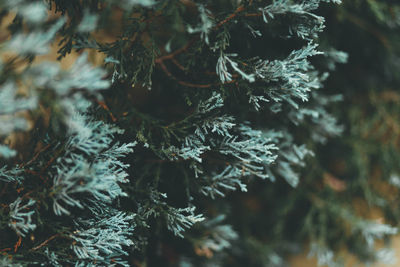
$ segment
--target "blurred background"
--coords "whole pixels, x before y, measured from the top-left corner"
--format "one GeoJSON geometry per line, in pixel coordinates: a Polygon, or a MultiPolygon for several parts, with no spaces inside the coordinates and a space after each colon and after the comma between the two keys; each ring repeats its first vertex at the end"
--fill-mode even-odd
{"type": "MultiPolygon", "coordinates": [[[[329,141],[319,149],[320,164],[326,168],[324,180],[329,188],[343,196],[341,200],[356,208],[362,215],[378,221],[383,221],[398,226],[399,218],[399,204],[400,130],[400,1],[368,0],[345,0],[335,7],[322,8],[321,12],[326,19],[326,28],[322,36],[322,40],[333,47],[348,54],[348,62],[337,66],[325,83],[326,88],[332,93],[339,93],[343,95],[343,101],[338,103],[333,111],[345,128],[343,136],[329,141]]],[[[317,260],[307,259],[307,252],[291,258],[291,262],[295,267],[317,266],[317,260]]],[[[372,266],[400,266],[400,236],[391,241],[398,261],[392,264],[372,264],[372,266]]],[[[346,266],[359,266],[353,256],[346,255],[346,266]]],[[[345,254],[351,251],[357,251],[357,247],[349,245],[345,254]]]]}

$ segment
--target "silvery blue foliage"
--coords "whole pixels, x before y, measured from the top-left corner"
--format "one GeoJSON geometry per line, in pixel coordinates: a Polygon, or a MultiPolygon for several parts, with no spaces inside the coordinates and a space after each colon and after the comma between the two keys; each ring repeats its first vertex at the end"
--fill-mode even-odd
{"type": "Polygon", "coordinates": [[[247,186],[245,182],[242,178],[243,172],[241,168],[237,166],[228,165],[220,172],[213,172],[209,175],[203,177],[205,184],[200,188],[201,193],[212,198],[213,200],[216,196],[225,197],[225,191],[235,191],[238,186],[242,192],[247,192],[247,186]]]}
{"type": "MultiPolygon", "coordinates": [[[[126,254],[125,247],[133,245],[130,239],[133,229],[132,216],[109,208],[117,197],[126,196],[119,183],[127,183],[126,169],[130,166],[119,160],[133,151],[134,143],[121,144],[115,141],[115,135],[123,133],[121,129],[87,118],[85,114],[91,105],[87,100],[89,95],[101,99],[97,91],[109,88],[110,82],[103,79],[106,73],[102,68],[93,68],[84,52],[69,69],[62,69],[60,64],[47,62],[27,64],[6,77],[5,81],[0,85],[0,121],[2,125],[0,132],[1,137],[20,131],[28,130],[29,125],[27,111],[34,112],[46,97],[50,95],[62,115],[59,123],[67,125],[66,139],[61,152],[56,152],[55,163],[46,173],[53,179],[53,184],[48,193],[53,202],[53,210],[56,215],[68,215],[72,218],[76,216],[69,208],[78,206],[94,216],[88,219],[76,218],[76,231],[70,236],[76,243],[71,248],[81,260],[73,261],[59,257],[58,251],[46,248],[47,264],[62,266],[66,262],[82,266],[100,266],[95,261],[102,262],[103,266],[129,265],[119,257],[126,254]]],[[[63,15],[48,27],[38,27],[47,21],[47,8],[42,1],[8,1],[0,3],[0,7],[8,9],[22,16],[33,28],[27,32],[23,31],[16,32],[0,49],[1,53],[10,53],[23,61],[27,57],[45,54],[50,51],[50,46],[65,23],[66,19],[63,15]]],[[[18,197],[9,207],[9,227],[22,237],[36,229],[34,208],[41,205],[32,198],[25,199],[18,197]]],[[[2,166],[0,170],[0,180],[9,183],[14,182],[21,183],[27,173],[36,173],[32,170],[37,167],[34,158],[30,167],[22,168],[2,166]]],[[[96,15],[87,14],[77,29],[81,32],[91,31],[96,25],[96,15]]],[[[7,158],[15,156],[17,152],[4,145],[0,145],[0,156],[7,158]]],[[[10,61],[1,61],[0,72],[10,67],[10,61]]]]}
{"type": "Polygon", "coordinates": [[[83,18],[78,27],[77,31],[82,33],[94,31],[96,29],[98,21],[98,15],[94,14],[91,14],[90,11],[86,10],[84,12],[83,18]]]}
{"type": "Polygon", "coordinates": [[[187,229],[191,228],[195,223],[201,222],[206,218],[201,214],[195,214],[194,212],[196,208],[193,205],[192,207],[182,208],[176,208],[170,207],[166,212],[165,217],[166,215],[167,228],[175,234],[175,235],[183,238],[183,232],[187,229]]]}
{"type": "MultiPolygon", "coordinates": [[[[36,95],[29,97],[17,97],[17,90],[18,88],[14,82],[10,81],[2,85],[0,91],[0,115],[13,114],[19,111],[28,110],[35,108],[38,100],[36,95]]],[[[15,129],[6,130],[2,128],[2,134],[6,134],[11,132],[15,130],[15,129]]]]}
{"type": "Polygon", "coordinates": [[[178,208],[170,206],[166,202],[167,196],[165,193],[161,193],[153,189],[150,192],[151,203],[148,203],[144,206],[140,207],[137,213],[142,215],[146,219],[151,217],[158,218],[162,218],[166,223],[168,229],[175,235],[183,238],[183,232],[187,229],[192,227],[196,223],[201,222],[205,219],[203,214],[195,214],[195,206],[189,206],[185,208],[178,208]]]}
{"type": "Polygon", "coordinates": [[[15,156],[16,156],[17,152],[14,150],[5,145],[1,145],[0,143],[0,155],[5,158],[11,158],[15,156]]]}
{"type": "Polygon", "coordinates": [[[221,54],[218,60],[216,67],[216,72],[219,76],[220,79],[222,83],[224,83],[232,81],[232,75],[228,70],[228,64],[234,70],[244,79],[250,82],[254,82],[255,80],[255,74],[252,73],[248,74],[244,72],[240,67],[239,69],[239,64],[229,57],[235,57],[239,55],[237,54],[223,54],[221,51],[221,54]]]}
{"type": "MultiPolygon", "coordinates": [[[[387,248],[383,248],[376,251],[375,255],[377,262],[380,262],[384,264],[391,265],[395,265],[398,261],[398,259],[396,253],[393,249],[387,248]]],[[[370,263],[373,264],[375,263],[370,263]]]]}
{"type": "Polygon", "coordinates": [[[336,64],[339,63],[343,64],[348,62],[349,55],[345,52],[336,50],[337,49],[331,49],[331,50],[324,52],[325,57],[327,60],[326,64],[327,64],[329,69],[331,70],[335,70],[336,68],[336,64]]]}
{"type": "MultiPolygon", "coordinates": [[[[255,172],[253,173],[258,176],[256,170],[259,168],[252,164],[268,165],[275,161],[276,157],[273,153],[277,148],[272,139],[269,132],[255,130],[245,124],[242,124],[237,127],[238,136],[226,136],[217,150],[222,154],[232,156],[240,161],[246,172],[246,167],[255,172]]],[[[259,173],[259,176],[265,178],[264,174],[259,173]]]]}
{"type": "Polygon", "coordinates": [[[254,130],[244,123],[232,129],[232,135],[227,135],[216,145],[215,150],[224,155],[236,160],[231,160],[219,171],[215,171],[210,174],[203,177],[205,184],[201,189],[202,193],[213,198],[218,195],[225,196],[224,191],[235,191],[237,186],[242,191],[247,191],[246,183],[243,177],[256,176],[264,179],[268,178],[272,179],[270,170],[271,166],[278,157],[277,153],[278,149],[275,142],[277,141],[275,132],[269,131],[254,130]]]}
{"type": "Polygon", "coordinates": [[[296,125],[303,123],[308,120],[312,122],[315,126],[313,131],[311,134],[311,138],[316,142],[321,143],[325,143],[328,137],[339,136],[343,132],[344,128],[342,125],[339,125],[338,121],[333,115],[328,112],[325,107],[329,104],[340,101],[342,98],[340,95],[328,96],[319,95],[317,98],[314,92],[312,96],[317,105],[313,106],[309,108],[305,107],[300,110],[295,111],[291,110],[288,115],[289,119],[296,125]]]}
{"type": "Polygon", "coordinates": [[[397,173],[393,173],[390,175],[389,182],[390,184],[398,188],[400,188],[400,177],[397,173]]]}
{"type": "Polygon", "coordinates": [[[88,62],[88,57],[87,53],[83,53],[68,70],[63,70],[59,64],[47,62],[36,64],[29,68],[23,80],[31,80],[35,86],[54,90],[54,91],[58,96],[63,97],[70,93],[72,89],[81,89],[90,92],[95,92],[99,90],[103,90],[108,88],[110,84],[108,80],[103,80],[102,78],[106,73],[102,68],[94,67],[88,62]]]}
{"type": "Polygon", "coordinates": [[[198,109],[198,113],[203,114],[207,113],[223,106],[223,100],[220,93],[213,92],[211,97],[204,101],[200,101],[197,108],[198,109]]]}
{"type": "Polygon", "coordinates": [[[85,122],[83,128],[78,129],[77,133],[73,133],[68,140],[65,146],[66,152],[63,157],[58,158],[57,173],[54,178],[54,187],[53,185],[54,198],[53,207],[55,214],[60,215],[64,213],[69,215],[69,211],[63,206],[66,204],[70,206],[84,207],[80,200],[76,199],[73,195],[86,193],[99,201],[109,203],[118,196],[125,196],[118,183],[123,183],[127,182],[126,177],[128,176],[125,170],[129,165],[121,163],[118,159],[132,152],[132,148],[136,143],[122,144],[116,143],[112,145],[114,135],[123,131],[99,121],[89,120],[84,115],[76,114],[76,118],[79,118],[85,122]]]}
{"type": "Polygon", "coordinates": [[[313,69],[313,67],[307,58],[323,53],[316,50],[317,45],[310,43],[302,49],[292,51],[286,59],[282,60],[274,60],[272,61],[259,59],[255,64],[255,71],[257,78],[271,84],[271,86],[265,93],[264,97],[278,103],[285,101],[297,109],[298,107],[294,100],[298,99],[304,102],[308,100],[310,92],[321,87],[318,77],[316,77],[309,72],[313,69]],[[277,86],[273,84],[277,82],[277,86]]]}
{"type": "MultiPolygon", "coordinates": [[[[100,68],[94,68],[88,63],[87,54],[83,53],[69,70],[62,70],[59,64],[46,62],[24,66],[24,69],[15,73],[15,75],[9,75],[4,83],[0,85],[0,121],[2,125],[0,132],[0,136],[6,136],[16,131],[21,131],[29,129],[29,123],[25,116],[27,111],[37,109],[40,101],[39,95],[43,95],[42,93],[48,91],[54,92],[64,112],[63,121],[72,128],[76,128],[76,124],[73,119],[74,114],[86,110],[87,106],[82,91],[85,91],[94,94],[99,90],[107,89],[111,83],[102,79],[106,72],[100,68]],[[18,86],[16,81],[19,81],[18,86]]],[[[49,53],[51,44],[57,33],[65,23],[65,19],[61,16],[50,28],[45,31],[41,30],[34,30],[27,33],[21,32],[14,34],[10,40],[5,43],[0,49],[1,53],[9,53],[14,54],[18,57],[23,58],[27,56],[34,56],[49,53]]],[[[10,1],[5,3],[6,7],[17,10],[15,12],[22,12],[34,5],[33,9],[39,8],[42,4],[38,2],[30,3],[23,1],[16,1],[12,3],[10,1]]],[[[15,151],[1,144],[0,156],[10,158],[16,155],[15,151]]],[[[37,19],[36,23],[44,23],[44,21],[37,19]]]]}
{"type": "Polygon", "coordinates": [[[72,248],[79,259],[84,260],[80,264],[78,260],[77,266],[88,266],[82,264],[87,261],[96,262],[96,266],[130,266],[127,262],[121,259],[120,257],[128,254],[123,247],[128,247],[133,244],[130,238],[133,232],[132,219],[135,217],[132,215],[128,215],[122,212],[112,211],[110,209],[108,214],[104,214],[104,218],[100,219],[77,220],[76,224],[77,228],[70,236],[75,242],[72,246],[72,248]]]}
{"type": "MultiPolygon", "coordinates": [[[[230,131],[235,125],[234,118],[225,114],[221,115],[218,112],[221,107],[223,107],[223,100],[220,94],[213,92],[212,96],[208,99],[199,103],[196,111],[191,117],[186,119],[191,121],[193,123],[194,133],[184,136],[181,148],[177,148],[176,146],[171,146],[163,150],[164,153],[169,159],[176,160],[180,158],[186,159],[193,159],[201,164],[202,160],[201,155],[215,147],[215,143],[210,135],[214,133],[222,137],[226,136],[231,137],[230,131]]],[[[172,126],[171,131],[175,130],[172,126]]],[[[167,133],[169,133],[169,129],[167,129],[167,133]]],[[[175,127],[180,125],[174,125],[175,127]]]]}
{"type": "Polygon", "coordinates": [[[313,242],[310,247],[310,250],[309,257],[315,257],[317,260],[318,266],[323,266],[325,265],[331,267],[339,267],[343,266],[342,264],[335,259],[335,255],[333,251],[326,247],[326,245],[324,244],[313,242]]]}
{"type": "Polygon", "coordinates": [[[69,92],[72,88],[83,89],[89,91],[89,92],[94,91],[107,89],[110,85],[110,82],[102,79],[106,74],[105,70],[97,67],[97,68],[92,67],[92,65],[88,63],[88,58],[87,53],[84,53],[76,60],[71,68],[66,72],[59,74],[58,81],[56,84],[53,79],[52,86],[59,95],[63,95],[69,92]]]}
{"type": "Polygon", "coordinates": [[[201,156],[206,151],[210,150],[210,146],[204,146],[202,143],[195,139],[193,140],[189,138],[186,140],[188,140],[186,144],[190,146],[183,146],[182,148],[178,149],[174,149],[175,147],[173,146],[169,148],[170,150],[171,155],[175,155],[185,160],[189,159],[193,159],[199,162],[201,162],[202,161],[201,156]]]}
{"type": "Polygon", "coordinates": [[[16,182],[20,183],[24,178],[23,177],[23,170],[17,167],[12,168],[10,169],[6,167],[8,166],[4,166],[0,167],[0,181],[7,182],[16,182]]]}
{"type": "Polygon", "coordinates": [[[101,78],[106,74],[104,70],[100,68],[94,68],[88,61],[87,54],[85,53],[79,57],[71,68],[67,70],[62,70],[59,64],[49,63],[47,62],[32,66],[26,73],[24,79],[34,84],[37,90],[42,90],[38,88],[45,88],[54,92],[64,113],[63,121],[69,128],[69,130],[73,132],[83,128],[84,128],[82,120],[75,114],[86,111],[90,104],[89,102],[85,100],[86,96],[83,92],[88,92],[94,96],[99,98],[98,91],[109,88],[110,82],[101,78]]]}
{"type": "MultiPolygon", "coordinates": [[[[17,87],[14,81],[7,81],[6,83],[0,86],[0,122],[2,126],[0,129],[0,136],[6,136],[16,131],[20,131],[27,130],[28,126],[28,123],[24,117],[17,113],[29,110],[36,108],[37,104],[37,97],[34,93],[29,96],[25,97],[17,97],[17,87]]],[[[10,158],[16,156],[16,151],[12,149],[5,145],[0,145],[0,156],[6,158],[10,158]]]]}
{"type": "Polygon", "coordinates": [[[296,187],[300,180],[299,174],[295,169],[299,167],[305,167],[305,158],[308,156],[313,156],[314,154],[311,150],[307,149],[307,148],[304,144],[299,146],[295,144],[292,136],[286,131],[281,132],[275,132],[274,135],[279,141],[277,143],[279,144],[278,159],[275,165],[271,167],[272,172],[270,172],[271,177],[272,181],[276,179],[273,173],[275,173],[286,180],[291,186],[296,187]]]}
{"type": "MultiPolygon", "coordinates": [[[[294,3],[290,0],[274,0],[272,4],[260,9],[263,13],[263,18],[266,23],[269,18],[273,19],[275,15],[279,15],[289,13],[293,13],[293,14],[309,16],[323,23],[325,19],[310,12],[317,9],[321,1],[321,0],[317,0],[303,1],[300,3],[294,3]]],[[[337,4],[341,4],[341,0],[322,0],[326,2],[332,2],[337,4]]]]}
{"type": "Polygon", "coordinates": [[[214,218],[206,220],[198,225],[200,227],[204,227],[207,229],[208,235],[198,241],[196,245],[203,249],[209,249],[215,252],[218,252],[230,247],[233,240],[237,240],[239,236],[235,231],[231,225],[225,224],[221,224],[227,217],[223,215],[220,215],[214,218]]]}
{"type": "MultiPolygon", "coordinates": [[[[293,25],[290,26],[289,30],[290,36],[294,33],[299,37],[306,40],[312,40],[313,38],[317,38],[317,34],[324,29],[324,18],[311,12],[317,9],[321,1],[319,0],[302,1],[301,3],[294,3],[290,0],[276,0],[271,4],[263,8],[260,8],[261,13],[262,11],[264,21],[268,23],[270,19],[274,19],[275,16],[279,15],[288,14],[292,14],[303,18],[304,22],[293,25]],[[310,19],[315,21],[311,25],[307,20],[310,19]]],[[[336,1],[334,2],[340,3],[336,1]]]]}
{"type": "MultiPolygon", "coordinates": [[[[114,141],[115,135],[122,134],[122,130],[99,121],[95,121],[84,114],[75,114],[75,119],[81,121],[82,128],[78,128],[70,134],[64,147],[65,151],[63,155],[57,159],[56,174],[53,181],[52,193],[53,197],[53,209],[56,216],[65,214],[73,216],[67,206],[85,209],[93,217],[75,219],[76,230],[69,236],[75,241],[71,248],[79,259],[74,266],[130,266],[121,256],[127,255],[126,248],[133,245],[131,238],[133,227],[133,216],[109,207],[116,198],[126,196],[118,183],[127,183],[127,176],[126,169],[130,166],[120,161],[120,159],[133,151],[134,143],[121,144],[114,141]]],[[[51,252],[53,261],[57,260],[51,252]]]]}
{"type": "Polygon", "coordinates": [[[14,35],[7,43],[5,47],[8,50],[18,54],[22,56],[37,55],[42,55],[48,53],[50,50],[50,44],[54,39],[56,34],[65,23],[64,19],[59,19],[53,26],[46,31],[32,31],[28,33],[19,33],[14,35]]]}
{"type": "Polygon", "coordinates": [[[48,262],[40,264],[42,265],[40,266],[46,266],[46,264],[50,264],[50,265],[55,267],[59,267],[63,266],[59,263],[59,261],[58,257],[55,252],[50,252],[48,248],[45,250],[45,254],[48,259],[48,262]]]}
{"type": "Polygon", "coordinates": [[[0,3],[0,8],[4,8],[8,9],[24,18],[28,22],[34,24],[40,23],[44,22],[47,18],[47,7],[43,1],[35,1],[35,2],[24,0],[5,0],[0,3]]]}
{"type": "Polygon", "coordinates": [[[9,266],[18,267],[23,267],[23,265],[18,263],[13,262],[8,256],[0,256],[0,267],[11,267],[9,266]]]}
{"type": "Polygon", "coordinates": [[[32,218],[35,212],[32,210],[36,202],[32,199],[29,199],[24,205],[22,199],[18,197],[16,200],[9,205],[10,209],[10,215],[9,213],[10,219],[9,226],[20,236],[24,237],[28,233],[36,229],[36,224],[33,223],[32,218]]]}
{"type": "Polygon", "coordinates": [[[119,1],[112,0],[108,0],[106,1],[114,2],[118,3],[118,5],[123,7],[127,9],[137,5],[142,6],[149,7],[155,4],[156,2],[156,0],[123,0],[123,4],[119,3],[119,1]]]}
{"type": "Polygon", "coordinates": [[[371,221],[359,220],[359,222],[353,226],[353,231],[361,231],[362,234],[368,246],[372,248],[375,244],[375,240],[380,239],[386,235],[394,235],[398,233],[398,229],[387,224],[375,222],[371,221]]]}
{"type": "Polygon", "coordinates": [[[208,36],[211,30],[214,26],[214,23],[211,17],[211,11],[207,9],[204,5],[200,4],[196,4],[199,12],[199,16],[201,21],[199,25],[193,28],[194,27],[188,26],[187,32],[192,33],[200,33],[201,38],[205,41],[206,44],[209,44],[209,38],[208,36]]]}

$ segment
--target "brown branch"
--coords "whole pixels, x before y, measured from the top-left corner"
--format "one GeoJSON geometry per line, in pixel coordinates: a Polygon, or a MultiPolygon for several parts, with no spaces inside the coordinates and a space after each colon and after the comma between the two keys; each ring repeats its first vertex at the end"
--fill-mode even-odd
{"type": "MultiPolygon", "coordinates": [[[[177,55],[182,53],[186,51],[198,38],[198,35],[191,40],[184,46],[180,48],[169,54],[160,57],[155,60],[156,63],[159,63],[165,60],[172,59],[177,55]]],[[[245,10],[245,6],[239,6],[234,12],[225,19],[217,24],[217,25],[213,27],[216,29],[220,28],[220,27],[236,17],[239,13],[245,10]]],[[[258,14],[247,14],[244,16],[261,16],[261,14],[256,13],[258,14]]]]}
{"type": "Polygon", "coordinates": [[[105,102],[97,100],[96,102],[105,110],[108,112],[113,122],[116,122],[117,120],[117,119],[112,113],[108,106],[107,106],[105,102]]]}
{"type": "Polygon", "coordinates": [[[33,156],[33,158],[26,163],[19,164],[21,165],[18,167],[22,168],[27,165],[31,164],[32,163],[37,159],[40,154],[47,150],[50,146],[50,144],[49,144],[44,147],[33,156]]]}
{"type": "MultiPolygon", "coordinates": [[[[213,86],[217,86],[222,84],[220,83],[218,83],[212,84],[213,83],[205,84],[196,84],[188,82],[182,81],[175,77],[167,68],[163,62],[159,62],[158,64],[159,64],[161,68],[167,75],[168,76],[174,80],[179,84],[184,86],[196,88],[209,88],[213,86]]],[[[223,84],[228,84],[237,82],[235,81],[237,80],[234,80],[224,83],[223,84]]]]}
{"type": "Polygon", "coordinates": [[[235,11],[235,12],[230,15],[225,19],[217,24],[215,27],[216,29],[220,28],[220,27],[236,17],[239,13],[245,10],[244,6],[239,6],[235,11]]]}
{"type": "Polygon", "coordinates": [[[187,82],[181,81],[174,76],[167,68],[163,62],[159,62],[158,64],[159,64],[161,68],[168,76],[176,81],[177,81],[177,83],[185,86],[199,88],[208,88],[212,86],[212,84],[195,84],[187,82]]]}
{"type": "Polygon", "coordinates": [[[39,173],[33,170],[27,169],[26,169],[23,171],[29,174],[31,174],[40,178],[42,181],[47,182],[47,181],[46,179],[42,177],[41,173],[39,173]]]}
{"type": "Polygon", "coordinates": [[[187,82],[181,81],[178,80],[177,82],[182,85],[184,86],[198,88],[209,88],[213,86],[213,84],[195,84],[187,82]]]}
{"type": "Polygon", "coordinates": [[[22,241],[22,237],[20,235],[18,239],[18,240],[14,246],[14,252],[17,252],[18,249],[21,245],[22,241]]]}
{"type": "Polygon", "coordinates": [[[184,67],[174,58],[172,58],[171,61],[181,70],[185,72],[186,71],[185,67],[184,67]]]}
{"type": "Polygon", "coordinates": [[[156,59],[155,60],[156,63],[160,63],[164,61],[165,60],[171,59],[175,57],[175,56],[180,54],[184,52],[193,45],[196,40],[199,37],[194,37],[196,38],[191,39],[186,45],[178,49],[171,53],[160,57],[156,59]]]}
{"type": "Polygon", "coordinates": [[[58,155],[53,157],[47,162],[47,163],[45,167],[43,169],[42,167],[41,173],[42,173],[47,169],[50,167],[50,166],[55,160],[58,155]]]}
{"type": "Polygon", "coordinates": [[[31,251],[34,251],[39,249],[44,246],[52,240],[59,236],[59,234],[56,234],[52,236],[37,246],[31,249],[31,251]]]}
{"type": "Polygon", "coordinates": [[[262,13],[248,13],[243,16],[247,17],[257,17],[262,16],[262,13]]]}
{"type": "MultiPolygon", "coordinates": [[[[182,81],[175,77],[168,69],[164,63],[165,60],[171,60],[182,72],[187,70],[176,60],[175,56],[176,56],[184,52],[191,47],[198,37],[198,36],[191,40],[184,46],[167,55],[161,56],[159,58],[155,59],[155,63],[159,65],[164,72],[171,78],[175,80],[178,84],[189,87],[200,88],[209,88],[215,86],[221,85],[221,83],[213,84],[212,83],[206,84],[196,84],[188,82],[182,81]]],[[[234,12],[225,19],[217,24],[213,29],[217,29],[226,23],[230,21],[236,17],[241,12],[245,10],[245,6],[239,6],[234,12]]],[[[245,16],[261,16],[260,12],[259,13],[245,14],[245,16]]],[[[237,81],[233,80],[226,83],[225,84],[231,83],[235,83],[237,81]]],[[[252,4],[252,1],[249,3],[252,4]]]]}

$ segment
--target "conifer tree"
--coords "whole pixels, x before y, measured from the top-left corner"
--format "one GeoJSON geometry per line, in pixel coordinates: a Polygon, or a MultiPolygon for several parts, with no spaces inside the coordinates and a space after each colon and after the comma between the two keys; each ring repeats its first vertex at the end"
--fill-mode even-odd
{"type": "MultiPolygon", "coordinates": [[[[340,137],[344,129],[354,129],[351,120],[362,117],[369,107],[357,106],[337,113],[346,128],[332,115],[335,105],[342,106],[342,92],[347,100],[352,98],[339,86],[346,74],[341,68],[335,79],[328,77],[338,63],[346,63],[348,55],[335,47],[352,53],[335,26],[322,35],[326,25],[325,18],[340,25],[350,22],[370,31],[383,43],[381,65],[386,67],[395,48],[388,50],[391,29],[399,24],[399,6],[368,0],[361,0],[341,5],[340,0],[201,0],[89,0],[0,0],[1,31],[0,43],[0,266],[244,266],[284,266],[286,256],[310,241],[311,252],[321,265],[340,266],[340,256],[337,252],[344,247],[365,261],[390,259],[388,249],[375,250],[375,240],[397,233],[397,228],[362,216],[348,201],[358,198],[387,211],[389,222],[397,224],[396,200],[375,195],[374,187],[365,177],[375,169],[360,161],[354,184],[346,183],[333,176],[323,157],[336,145],[346,141],[340,137]],[[353,9],[368,5],[371,12],[363,15],[387,31],[387,38],[352,15],[353,9]],[[61,63],[75,54],[74,63],[66,69],[61,63]],[[56,47],[58,60],[45,59],[56,47]]],[[[367,155],[371,159],[380,155],[376,152],[384,148],[381,168],[390,174],[384,184],[400,184],[396,175],[397,152],[379,142],[367,155]]],[[[349,142],[353,155],[362,161],[362,143],[349,142]]],[[[351,92],[364,90],[375,83],[361,83],[347,86],[351,92]]],[[[380,87],[386,73],[377,72],[370,76],[380,87]]],[[[352,133],[351,138],[356,139],[366,133],[364,128],[352,133]]],[[[354,42],[374,43],[362,32],[363,38],[354,42]]],[[[376,109],[393,107],[376,103],[376,109]]],[[[381,99],[371,90],[370,99],[381,99]]]]}

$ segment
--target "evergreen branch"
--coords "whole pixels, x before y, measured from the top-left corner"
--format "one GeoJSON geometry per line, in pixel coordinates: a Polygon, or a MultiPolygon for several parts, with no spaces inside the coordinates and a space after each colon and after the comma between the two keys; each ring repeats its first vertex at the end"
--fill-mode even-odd
{"type": "Polygon", "coordinates": [[[19,235],[18,240],[14,246],[14,252],[16,253],[19,247],[21,246],[22,242],[22,237],[20,236],[19,235]]]}
{"type": "Polygon", "coordinates": [[[113,115],[111,111],[105,102],[97,100],[96,101],[103,109],[107,111],[113,122],[116,122],[117,120],[117,118],[113,115]]]}
{"type": "Polygon", "coordinates": [[[25,163],[21,163],[19,167],[20,168],[22,168],[26,166],[31,164],[36,161],[39,156],[48,149],[50,148],[51,144],[48,144],[45,146],[36,153],[32,158],[32,159],[25,163]]]}
{"type": "Polygon", "coordinates": [[[55,234],[50,237],[38,245],[30,249],[32,251],[38,250],[39,249],[46,245],[51,241],[61,235],[58,233],[56,234],[55,234]]]}
{"type": "Polygon", "coordinates": [[[155,62],[159,64],[166,60],[171,59],[172,59],[176,56],[188,50],[195,42],[198,38],[199,37],[194,37],[182,47],[169,54],[159,57],[156,60],[155,58],[155,62]]]}
{"type": "Polygon", "coordinates": [[[239,13],[245,10],[245,7],[243,6],[239,6],[234,12],[225,19],[218,23],[215,27],[215,29],[218,29],[219,28],[228,22],[233,19],[237,16],[238,16],[239,13]]]}
{"type": "Polygon", "coordinates": [[[157,62],[160,66],[161,68],[167,75],[168,76],[174,80],[179,84],[184,86],[196,88],[211,88],[209,87],[217,86],[223,84],[227,84],[236,83],[236,80],[233,80],[225,81],[222,83],[218,83],[210,84],[212,83],[206,84],[198,84],[182,81],[175,77],[167,68],[164,63],[164,62],[160,61],[162,62],[157,62]]]}

